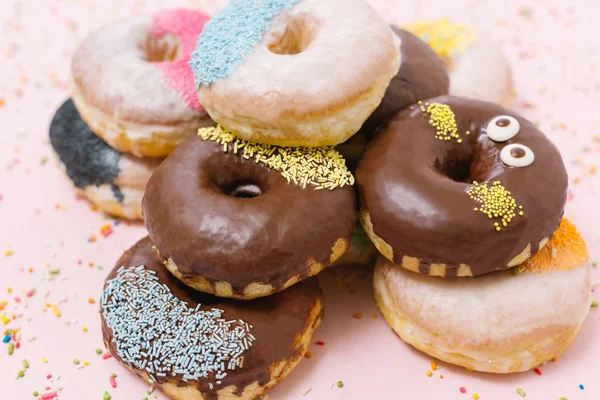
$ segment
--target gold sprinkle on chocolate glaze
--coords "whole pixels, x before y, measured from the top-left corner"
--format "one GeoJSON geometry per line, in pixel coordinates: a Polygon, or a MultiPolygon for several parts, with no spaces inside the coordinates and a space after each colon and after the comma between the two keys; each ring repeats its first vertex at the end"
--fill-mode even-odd
{"type": "Polygon", "coordinates": [[[429,124],[436,128],[435,138],[444,141],[448,141],[455,139],[458,143],[462,143],[462,140],[459,135],[454,112],[451,109],[448,105],[439,103],[431,103],[419,101],[418,103],[421,111],[430,115],[429,124]]]}
{"type": "Polygon", "coordinates": [[[511,196],[511,192],[506,189],[499,181],[494,181],[490,187],[487,182],[481,184],[474,182],[467,192],[470,198],[479,203],[479,207],[475,207],[473,211],[478,211],[488,216],[489,219],[496,219],[494,226],[497,231],[501,231],[502,227],[506,227],[517,214],[517,209],[519,209],[518,215],[523,216],[522,206],[517,206],[515,199],[511,196]]]}
{"type": "Polygon", "coordinates": [[[310,184],[316,190],[327,189],[331,190],[348,185],[354,185],[355,179],[346,166],[344,157],[332,146],[322,147],[283,147],[249,142],[238,137],[218,124],[217,127],[200,128],[198,134],[204,140],[214,141],[222,145],[224,152],[232,152],[236,154],[240,152],[243,158],[262,163],[268,167],[281,173],[289,182],[306,187],[310,184]]]}

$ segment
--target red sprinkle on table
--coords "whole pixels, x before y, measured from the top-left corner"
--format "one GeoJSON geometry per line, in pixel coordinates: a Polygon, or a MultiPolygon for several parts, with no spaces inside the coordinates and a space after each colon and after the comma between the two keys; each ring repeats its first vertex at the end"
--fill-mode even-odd
{"type": "Polygon", "coordinates": [[[461,393],[466,393],[466,391],[467,391],[465,387],[460,387],[459,390],[461,393]]]}
{"type": "Polygon", "coordinates": [[[542,371],[538,368],[535,368],[534,370],[536,373],[537,374],[541,376],[542,375],[542,371]]]}

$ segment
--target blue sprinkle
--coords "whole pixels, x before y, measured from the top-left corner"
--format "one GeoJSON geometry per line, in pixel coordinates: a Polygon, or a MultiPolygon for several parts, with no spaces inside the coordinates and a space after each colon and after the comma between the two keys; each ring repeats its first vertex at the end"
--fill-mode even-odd
{"type": "Polygon", "coordinates": [[[214,83],[220,78],[227,78],[231,76],[237,67],[243,64],[247,56],[261,40],[272,19],[286,9],[290,9],[301,0],[232,0],[229,5],[207,22],[198,38],[195,51],[191,55],[190,66],[194,74],[197,88],[201,85],[209,86],[214,83]]]}
{"type": "Polygon", "coordinates": [[[225,321],[222,310],[203,311],[198,307],[191,309],[172,294],[166,285],[161,285],[153,271],[145,270],[144,266],[118,268],[118,275],[108,282],[102,296],[103,315],[108,326],[112,329],[118,355],[127,364],[149,373],[151,381],[156,381],[156,377],[162,377],[181,375],[187,380],[195,380],[215,374],[218,380],[227,375],[227,371],[241,366],[243,361],[242,351],[231,354],[230,348],[249,348],[255,339],[251,333],[249,325],[240,320],[225,321]],[[229,360],[228,366],[223,362],[224,358],[229,360]]]}
{"type": "Polygon", "coordinates": [[[584,390],[584,385],[580,384],[579,387],[581,390],[584,390]]]}
{"type": "Polygon", "coordinates": [[[11,339],[11,336],[10,335],[6,335],[3,339],[3,343],[9,343],[11,339]]]}

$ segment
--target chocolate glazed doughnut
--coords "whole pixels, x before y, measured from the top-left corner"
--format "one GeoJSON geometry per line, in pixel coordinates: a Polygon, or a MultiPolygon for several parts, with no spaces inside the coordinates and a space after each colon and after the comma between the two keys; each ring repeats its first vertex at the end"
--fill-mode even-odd
{"type": "Polygon", "coordinates": [[[355,171],[357,162],[368,143],[375,134],[378,127],[398,111],[418,101],[448,94],[449,90],[449,77],[444,62],[430,46],[411,33],[392,25],[392,29],[401,39],[401,63],[400,70],[390,83],[380,105],[367,120],[357,134],[335,148],[348,160],[350,170],[355,171]]]}
{"type": "Polygon", "coordinates": [[[365,123],[359,132],[371,137],[375,132],[376,128],[398,111],[418,101],[448,94],[449,90],[449,77],[444,62],[435,52],[432,48],[413,34],[405,30],[392,25],[392,29],[401,39],[401,48],[402,60],[400,69],[397,75],[393,78],[388,87],[381,103],[365,123]]]}
{"type": "Polygon", "coordinates": [[[316,274],[339,258],[348,248],[356,217],[356,205],[355,192],[351,186],[338,187],[332,190],[316,190],[312,187],[288,182],[281,173],[254,160],[244,158],[236,143],[223,144],[193,136],[186,140],[157,170],[148,183],[143,201],[143,212],[147,229],[168,269],[185,283],[201,291],[224,297],[248,299],[264,296],[280,291],[307,277],[316,274]]]}
{"type": "Polygon", "coordinates": [[[359,163],[357,175],[361,208],[360,216],[363,226],[382,254],[391,261],[413,271],[438,276],[473,276],[518,265],[536,253],[548,240],[559,226],[566,200],[567,176],[559,151],[531,122],[496,104],[445,95],[411,107],[394,116],[370,144],[359,163]]]}
{"type": "MultiPolygon", "coordinates": [[[[323,296],[316,278],[308,279],[281,293],[250,301],[238,301],[220,298],[193,290],[178,280],[159,263],[150,238],[144,238],[124,254],[108,277],[102,298],[102,329],[104,342],[112,355],[134,373],[161,390],[171,399],[232,399],[249,400],[260,396],[287,376],[302,359],[323,314],[323,296]],[[201,362],[201,350],[214,354],[216,347],[202,348],[204,342],[189,344],[195,335],[215,337],[205,331],[212,321],[208,318],[203,325],[195,323],[198,313],[209,313],[215,310],[222,311],[222,318],[240,327],[248,323],[247,330],[239,332],[249,345],[237,358],[244,358],[242,363],[234,368],[226,368],[225,373],[213,370],[205,376],[196,368],[201,362]],[[181,332],[188,345],[179,350],[173,349],[171,338],[181,332]],[[137,346],[137,356],[130,356],[131,344],[137,346]],[[188,357],[188,361],[171,363],[173,359],[178,359],[182,360],[188,357]],[[185,318],[187,323],[177,325],[177,321],[185,318]],[[130,335],[128,329],[134,329],[136,334],[130,335]],[[124,322],[133,313],[137,316],[124,322]],[[158,296],[152,287],[158,287],[158,296]],[[175,329],[164,329],[172,325],[175,329]],[[153,321],[145,321],[148,316],[153,321]]],[[[226,344],[231,344],[231,337],[218,332],[226,344]]],[[[203,366],[211,368],[216,366],[210,361],[203,366]]],[[[229,361],[236,359],[230,355],[229,361]]]]}

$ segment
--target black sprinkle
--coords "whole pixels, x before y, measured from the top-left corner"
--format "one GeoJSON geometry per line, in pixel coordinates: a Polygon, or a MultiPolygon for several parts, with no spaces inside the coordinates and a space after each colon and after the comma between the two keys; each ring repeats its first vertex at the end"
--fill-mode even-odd
{"type": "Polygon", "coordinates": [[[69,99],[58,109],[52,120],[49,133],[51,144],[65,167],[67,174],[76,187],[83,189],[89,186],[98,186],[102,184],[111,184],[114,197],[120,202],[125,198],[120,188],[115,181],[120,172],[118,164],[122,153],[112,148],[99,137],[94,134],[85,122],[81,118],[71,99],[69,99]]]}

